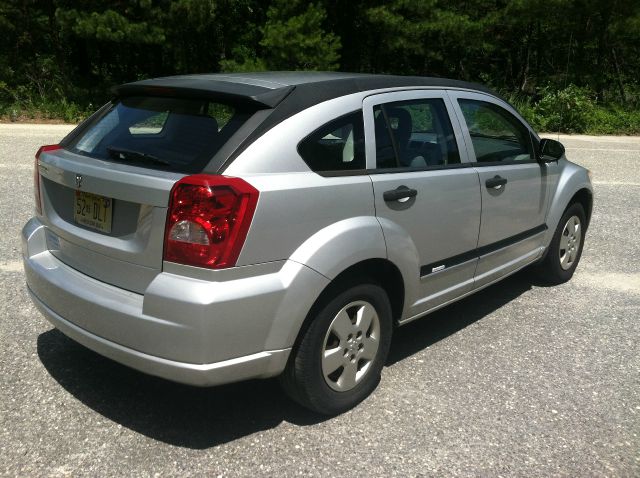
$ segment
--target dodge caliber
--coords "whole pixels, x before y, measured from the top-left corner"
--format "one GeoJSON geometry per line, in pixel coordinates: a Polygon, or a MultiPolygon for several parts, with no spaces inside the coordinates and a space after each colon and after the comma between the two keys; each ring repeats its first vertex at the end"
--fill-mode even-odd
{"type": "Polygon", "coordinates": [[[42,146],[36,155],[34,180],[35,214],[22,231],[24,265],[29,293],[39,310],[58,330],[98,353],[146,373],[201,387],[254,378],[279,377],[285,391],[296,401],[320,414],[338,414],[358,404],[377,387],[395,329],[526,268],[550,284],[568,281],[578,265],[592,209],[592,188],[588,171],[567,160],[560,142],[541,138],[510,105],[484,86],[447,79],[338,73],[270,73],[193,75],[144,80],[115,87],[113,98],[56,145],[42,146]]]}

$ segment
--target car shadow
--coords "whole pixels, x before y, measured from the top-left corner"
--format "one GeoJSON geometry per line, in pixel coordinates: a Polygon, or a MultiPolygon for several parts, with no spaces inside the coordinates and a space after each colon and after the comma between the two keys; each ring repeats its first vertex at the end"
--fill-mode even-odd
{"type": "Polygon", "coordinates": [[[547,287],[542,283],[537,281],[528,270],[524,270],[481,291],[432,313],[427,317],[407,324],[395,330],[390,351],[386,365],[390,366],[406,358],[459,331],[490,314],[528,291],[534,286],[547,287]]]}
{"type": "MultiPolygon", "coordinates": [[[[37,352],[42,363],[51,376],[67,391],[84,404],[110,420],[146,436],[172,445],[196,449],[204,449],[261,431],[273,428],[284,421],[299,425],[307,425],[319,423],[328,418],[310,412],[292,401],[281,391],[276,380],[257,380],[209,388],[199,388],[178,384],[143,374],[101,356],[69,339],[55,328],[40,335],[37,340],[37,352]]],[[[432,314],[430,318],[418,321],[396,330],[387,365],[391,365],[453,334],[494,311],[530,289],[533,284],[526,275],[518,274],[509,279],[486,289],[482,294],[472,296],[432,314]]]]}
{"type": "Polygon", "coordinates": [[[37,340],[37,349],[39,357],[49,374],[68,392],[81,402],[110,420],[149,437],[172,445],[195,449],[204,449],[261,431],[273,428],[284,421],[302,425],[318,423],[327,418],[311,412],[291,401],[280,389],[276,380],[255,380],[216,387],[202,388],[179,384],[147,375],[119,364],[98,354],[71,340],[55,328],[40,335],[37,340]]]}

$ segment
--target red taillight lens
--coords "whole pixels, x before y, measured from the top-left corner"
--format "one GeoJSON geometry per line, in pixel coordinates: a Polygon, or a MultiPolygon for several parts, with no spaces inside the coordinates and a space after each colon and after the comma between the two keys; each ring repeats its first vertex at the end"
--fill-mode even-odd
{"type": "Polygon", "coordinates": [[[42,215],[42,207],[40,185],[40,177],[39,173],[38,162],[40,155],[44,152],[56,150],[62,147],[59,145],[44,145],[39,148],[35,156],[34,171],[34,194],[36,211],[38,215],[42,215]]]}
{"type": "Polygon", "coordinates": [[[166,227],[164,251],[164,260],[183,264],[217,269],[234,266],[246,237],[257,203],[259,192],[249,184],[240,178],[200,174],[186,177],[177,182],[172,189],[166,227]]]}

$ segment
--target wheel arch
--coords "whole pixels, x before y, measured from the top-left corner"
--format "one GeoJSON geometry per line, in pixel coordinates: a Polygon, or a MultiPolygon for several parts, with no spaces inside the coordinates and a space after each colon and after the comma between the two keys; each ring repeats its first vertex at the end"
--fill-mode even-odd
{"type": "Polygon", "coordinates": [[[561,218],[568,207],[572,204],[577,202],[581,204],[585,210],[585,214],[587,218],[587,227],[590,220],[593,204],[593,195],[592,186],[588,176],[587,170],[568,161],[562,168],[558,182],[549,209],[546,222],[548,229],[544,243],[547,248],[551,241],[561,218]]]}
{"type": "Polygon", "coordinates": [[[351,266],[346,269],[337,276],[332,283],[341,284],[356,284],[358,280],[365,279],[371,280],[376,284],[383,288],[387,294],[391,305],[394,321],[400,318],[403,312],[405,287],[403,278],[399,269],[394,263],[387,259],[376,258],[362,261],[351,266]]]}
{"type": "Polygon", "coordinates": [[[289,258],[290,263],[296,263],[313,273],[308,284],[292,283],[279,308],[266,341],[266,348],[289,347],[296,343],[307,325],[307,321],[316,313],[319,304],[332,292],[349,281],[355,281],[357,277],[367,277],[373,282],[379,283],[390,295],[394,319],[401,316],[404,303],[404,280],[400,274],[400,269],[388,259],[385,240],[380,224],[374,216],[358,216],[334,223],[319,230],[302,243],[289,258]],[[388,280],[387,277],[400,277],[401,289],[394,285],[394,280],[388,280]]]}
{"type": "Polygon", "coordinates": [[[395,325],[402,314],[404,303],[405,283],[399,268],[392,262],[387,259],[373,258],[361,261],[348,267],[338,274],[321,292],[313,304],[299,329],[293,346],[295,348],[318,312],[325,303],[342,290],[351,286],[366,282],[371,282],[383,288],[387,294],[391,305],[393,321],[395,325]]]}
{"type": "Polygon", "coordinates": [[[581,204],[585,212],[586,221],[585,228],[586,230],[589,225],[591,217],[593,205],[593,195],[592,191],[586,188],[582,188],[574,194],[565,208],[565,210],[573,204],[577,203],[581,204]]]}

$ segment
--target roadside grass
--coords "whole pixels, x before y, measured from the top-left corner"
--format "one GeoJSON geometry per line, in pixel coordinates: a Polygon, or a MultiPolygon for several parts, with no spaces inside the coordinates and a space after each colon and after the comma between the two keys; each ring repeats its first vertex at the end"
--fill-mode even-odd
{"type": "Polygon", "coordinates": [[[561,90],[543,89],[536,101],[530,97],[507,92],[502,94],[537,131],[595,135],[635,135],[640,134],[640,108],[636,99],[629,100],[624,104],[614,102],[602,103],[596,102],[594,95],[590,90],[572,85],[561,90]]]}
{"type": "Polygon", "coordinates": [[[96,108],[91,104],[84,106],[64,100],[49,100],[38,102],[27,102],[23,103],[17,102],[5,104],[0,103],[0,122],[45,123],[63,123],[74,124],[78,123],[94,112],[96,108]]]}
{"type": "MultiPolygon", "coordinates": [[[[553,132],[594,135],[640,135],[640,100],[636,94],[623,105],[612,101],[605,103],[595,101],[593,92],[586,88],[570,85],[563,89],[543,88],[534,96],[502,91],[502,94],[538,132],[553,132]]],[[[90,103],[84,105],[64,99],[41,99],[37,101],[30,99],[26,101],[3,103],[0,99],[0,122],[37,123],[63,123],[76,124],[94,112],[98,108],[90,103]]]]}

